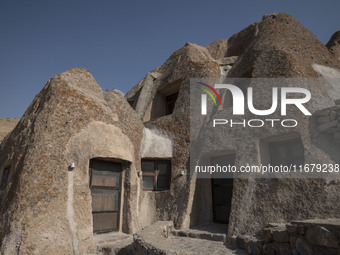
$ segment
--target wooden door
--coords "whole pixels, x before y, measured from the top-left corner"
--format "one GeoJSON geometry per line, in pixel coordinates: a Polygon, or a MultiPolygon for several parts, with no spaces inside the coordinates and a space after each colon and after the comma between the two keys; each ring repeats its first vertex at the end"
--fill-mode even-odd
{"type": "Polygon", "coordinates": [[[94,233],[100,233],[119,230],[120,204],[120,197],[121,175],[122,167],[121,163],[94,159],[90,161],[91,176],[90,180],[90,184],[92,199],[93,230],[94,233]]]}
{"type": "MultiPolygon", "coordinates": [[[[229,218],[231,210],[231,206],[233,189],[233,178],[211,178],[212,193],[213,215],[213,221],[217,223],[229,224],[229,218]]],[[[216,165],[217,164],[221,166],[225,165],[229,165],[229,164],[233,166],[235,161],[235,155],[224,155],[222,156],[215,157],[211,159],[211,165],[216,165]]]]}

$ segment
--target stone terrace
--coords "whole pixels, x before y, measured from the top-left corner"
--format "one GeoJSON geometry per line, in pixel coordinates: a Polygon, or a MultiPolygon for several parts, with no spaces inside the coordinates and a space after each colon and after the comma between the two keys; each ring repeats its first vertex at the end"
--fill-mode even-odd
{"type": "Polygon", "coordinates": [[[220,240],[221,241],[215,241],[202,239],[198,236],[199,239],[195,238],[175,236],[173,234],[173,222],[168,222],[160,221],[152,225],[147,227],[134,235],[134,254],[144,255],[163,254],[190,254],[194,255],[217,254],[225,255],[234,254],[244,255],[248,253],[241,250],[236,249],[220,240]]]}
{"type": "MultiPolygon", "coordinates": [[[[135,254],[142,255],[156,255],[160,254],[169,255],[204,255],[208,254],[225,255],[237,254],[238,255],[244,255],[248,253],[239,249],[234,248],[230,245],[225,243],[225,236],[219,233],[196,229],[192,230],[173,230],[173,222],[159,221],[153,225],[149,226],[138,232],[133,236],[121,233],[111,233],[95,235],[94,238],[97,244],[98,251],[96,255],[114,255],[118,254],[131,255],[135,254]]],[[[214,230],[218,230],[218,226],[213,226],[214,230]]]]}

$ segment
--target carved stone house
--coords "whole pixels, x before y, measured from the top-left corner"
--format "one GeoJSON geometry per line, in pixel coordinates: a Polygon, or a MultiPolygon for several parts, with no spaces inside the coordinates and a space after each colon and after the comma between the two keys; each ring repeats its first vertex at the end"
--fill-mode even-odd
{"type": "MultiPolygon", "coordinates": [[[[71,69],[50,79],[42,90],[35,98],[14,130],[6,136],[0,146],[0,175],[1,185],[0,216],[0,251],[5,254],[93,254],[96,249],[92,234],[109,231],[121,231],[125,233],[133,233],[160,220],[170,220],[180,229],[216,222],[228,224],[228,235],[256,234],[267,222],[297,219],[339,217],[340,205],[339,184],[338,180],[316,179],[301,180],[273,179],[230,179],[222,183],[215,180],[190,178],[190,132],[189,99],[191,78],[211,78],[240,77],[244,78],[273,77],[340,77],[340,63],[316,37],[288,14],[276,14],[255,23],[228,39],[216,41],[204,47],[189,43],[171,55],[163,65],[151,71],[123,97],[118,91],[103,92],[88,70],[80,68],[71,69]],[[218,202],[217,194],[224,194],[222,203],[218,202]]],[[[239,131],[227,133],[231,145],[211,160],[216,161],[228,161],[234,164],[253,163],[279,155],[275,151],[283,150],[288,153],[286,158],[277,156],[275,160],[290,160],[294,157],[307,162],[314,160],[339,162],[339,156],[335,153],[337,146],[328,135],[317,129],[317,120],[314,115],[288,134],[281,129],[267,130],[259,134],[243,133],[239,131]],[[236,144],[240,136],[245,142],[243,147],[236,144]],[[293,148],[298,148],[294,155],[288,154],[293,148]]],[[[313,88],[314,102],[322,103],[312,108],[313,114],[325,108],[336,107],[335,102],[340,98],[339,87],[330,82],[327,88],[313,88]]]]}

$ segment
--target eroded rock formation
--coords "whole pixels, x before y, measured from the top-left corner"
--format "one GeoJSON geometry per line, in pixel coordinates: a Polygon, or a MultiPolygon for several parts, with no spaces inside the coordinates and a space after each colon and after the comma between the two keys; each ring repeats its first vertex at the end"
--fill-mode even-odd
{"type": "MultiPolygon", "coordinates": [[[[133,233],[159,220],[173,221],[176,228],[184,228],[213,222],[211,180],[192,179],[189,174],[190,150],[190,109],[189,99],[191,78],[214,78],[223,81],[226,77],[249,78],[275,78],[322,77],[326,79],[325,87],[310,87],[314,100],[310,104],[313,113],[327,108],[333,109],[340,98],[339,87],[332,79],[339,76],[340,62],[327,48],[334,54],[332,43],[326,46],[289,14],[280,13],[265,16],[261,22],[256,22],[228,39],[221,39],[204,47],[189,43],[171,55],[163,65],[151,71],[123,97],[119,92],[103,92],[90,73],[83,68],[75,68],[53,77],[36,97],[16,127],[0,145],[0,172],[9,169],[8,183],[1,193],[0,210],[0,251],[5,254],[90,254],[94,252],[93,229],[89,166],[90,160],[94,158],[117,161],[123,164],[119,231],[133,233]],[[171,184],[169,189],[158,191],[144,191],[140,159],[145,157],[159,160],[166,159],[171,161],[171,184]],[[75,168],[69,168],[74,162],[75,168]]],[[[231,211],[229,219],[229,235],[257,234],[267,222],[287,222],[298,219],[337,217],[340,210],[339,184],[337,180],[317,179],[235,179],[231,211]]],[[[259,163],[259,140],[284,133],[282,129],[254,133],[244,132],[228,132],[225,137],[230,142],[227,149],[236,152],[236,164],[259,163]]],[[[301,139],[305,148],[306,159],[327,160],[337,162],[339,156],[332,152],[336,147],[329,147],[329,141],[318,135],[318,124],[312,119],[305,118],[299,127],[293,130],[301,139]]],[[[268,91],[263,89],[262,96],[264,102],[270,98],[268,91]]],[[[223,111],[215,111],[217,117],[223,111]]],[[[201,122],[197,131],[205,124],[201,122]]]]}
{"type": "Polygon", "coordinates": [[[124,187],[129,197],[124,198],[125,216],[122,222],[122,228],[127,232],[140,228],[132,213],[136,206],[136,199],[133,193],[136,189],[136,165],[139,165],[139,148],[143,133],[143,124],[119,92],[103,92],[87,69],[75,68],[51,78],[41,92],[37,95],[17,126],[2,143],[0,149],[0,157],[1,167],[10,167],[10,176],[8,184],[1,195],[0,210],[0,249],[2,254],[92,254],[96,251],[92,236],[91,194],[89,188],[89,160],[94,157],[105,158],[116,158],[131,163],[126,172],[124,187]],[[69,168],[71,163],[75,163],[75,169],[71,172],[69,168]]]}
{"type": "Polygon", "coordinates": [[[334,33],[326,45],[326,46],[333,55],[339,60],[340,60],[340,31],[338,31],[334,33]]]}

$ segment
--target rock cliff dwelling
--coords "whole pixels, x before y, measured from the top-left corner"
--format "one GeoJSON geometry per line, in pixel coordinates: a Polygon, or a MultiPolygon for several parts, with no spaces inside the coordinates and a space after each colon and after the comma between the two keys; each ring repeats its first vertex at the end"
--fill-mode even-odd
{"type": "MultiPolygon", "coordinates": [[[[340,79],[339,32],[335,33],[326,46],[292,16],[281,13],[266,16],[228,39],[218,40],[204,47],[189,43],[175,52],[159,67],[152,70],[124,96],[118,91],[103,91],[89,71],[82,68],[74,68],[52,77],[37,95],[13,130],[4,137],[0,147],[0,248],[1,254],[98,254],[110,254],[111,250],[104,248],[99,251],[97,239],[102,233],[113,232],[134,234],[131,251],[118,254],[191,254],[175,242],[176,238],[192,238],[196,232],[184,232],[204,226],[214,225],[222,228],[222,235],[206,234],[211,238],[220,238],[216,248],[223,255],[224,241],[254,254],[290,254],[294,250],[303,254],[303,249],[323,247],[333,254],[339,254],[340,223],[334,219],[340,218],[340,182],[336,179],[290,179],[276,178],[234,179],[190,178],[190,142],[194,139],[190,135],[189,96],[191,78],[213,79],[230,78],[323,78],[330,80],[324,87],[311,87],[313,99],[310,103],[312,115],[287,132],[282,128],[270,129],[255,134],[239,130],[219,135],[228,141],[228,146],[212,156],[207,153],[206,160],[215,163],[237,165],[266,162],[285,163],[340,162],[340,85],[331,82],[332,78],[340,79]],[[308,234],[309,225],[304,221],[318,219],[323,227],[333,221],[330,233],[338,233],[336,241],[315,246],[313,236],[308,234]],[[283,229],[268,223],[291,224],[296,239],[290,242],[287,225],[283,229]],[[303,235],[293,226],[306,226],[307,236],[303,235]],[[277,229],[289,237],[280,239],[275,236],[277,229]]],[[[211,247],[209,242],[201,247],[211,247]]]]}

